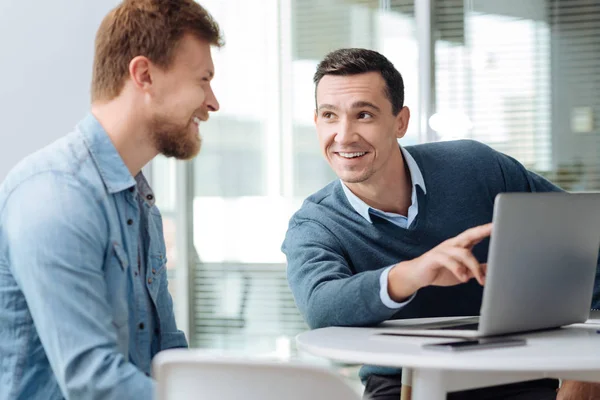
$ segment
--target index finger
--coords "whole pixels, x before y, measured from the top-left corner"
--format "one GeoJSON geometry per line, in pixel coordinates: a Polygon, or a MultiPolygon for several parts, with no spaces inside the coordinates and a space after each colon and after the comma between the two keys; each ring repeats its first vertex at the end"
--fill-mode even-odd
{"type": "Polygon", "coordinates": [[[468,229],[460,234],[454,238],[454,242],[459,246],[466,248],[470,248],[491,235],[492,229],[492,223],[482,225],[468,229]]]}

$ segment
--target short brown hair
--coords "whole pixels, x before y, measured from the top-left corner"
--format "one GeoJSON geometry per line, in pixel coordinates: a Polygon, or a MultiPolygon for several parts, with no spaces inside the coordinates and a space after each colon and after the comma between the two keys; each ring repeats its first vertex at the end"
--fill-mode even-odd
{"type": "Polygon", "coordinates": [[[113,99],[119,95],[129,74],[128,70],[130,61],[137,56],[144,56],[160,67],[165,69],[169,67],[173,61],[176,47],[184,34],[189,33],[217,47],[224,45],[219,25],[208,12],[194,0],[125,0],[104,18],[96,34],[91,95],[92,101],[113,99]]]}
{"type": "MultiPolygon", "coordinates": [[[[393,115],[397,115],[404,105],[404,83],[401,74],[387,58],[381,54],[373,50],[358,48],[347,48],[335,50],[329,53],[317,66],[317,71],[312,79],[317,87],[322,78],[326,75],[346,76],[372,72],[379,72],[386,83],[385,94],[392,104],[392,111],[393,115]]],[[[315,102],[316,100],[316,87],[315,88],[315,102]]]]}

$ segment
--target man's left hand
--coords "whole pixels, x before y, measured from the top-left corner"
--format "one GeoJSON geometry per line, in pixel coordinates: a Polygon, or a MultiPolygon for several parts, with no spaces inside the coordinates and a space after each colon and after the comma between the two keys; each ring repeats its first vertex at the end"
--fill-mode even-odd
{"type": "Polygon", "coordinates": [[[600,399],[600,383],[594,383],[575,381],[570,381],[566,380],[568,381],[563,381],[557,395],[557,400],[589,400],[600,399]]]}

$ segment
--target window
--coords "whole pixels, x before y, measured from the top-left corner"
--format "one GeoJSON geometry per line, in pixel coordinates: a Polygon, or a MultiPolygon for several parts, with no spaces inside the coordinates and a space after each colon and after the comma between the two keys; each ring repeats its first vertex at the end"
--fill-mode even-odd
{"type": "MultiPolygon", "coordinates": [[[[169,247],[168,258],[178,263],[171,273],[171,283],[179,318],[189,317],[188,336],[193,347],[232,349],[244,352],[286,354],[293,350],[292,336],[307,328],[296,308],[287,284],[284,257],[280,250],[289,219],[305,197],[336,178],[321,155],[313,125],[314,89],[312,78],[317,64],[327,52],[340,47],[362,46],[376,49],[386,54],[402,72],[406,81],[406,103],[415,105],[412,116],[416,118],[418,57],[412,1],[395,1],[381,7],[379,1],[333,0],[325,1],[299,0],[266,1],[260,8],[244,0],[212,0],[203,2],[225,31],[226,47],[213,52],[216,69],[214,88],[222,108],[202,127],[203,149],[193,163],[179,163],[159,157],[152,167],[154,184],[164,218],[167,240],[175,245],[169,247]],[[186,241],[184,231],[190,231],[192,251],[186,253],[178,241],[186,241]],[[187,276],[181,263],[182,252],[192,265],[187,276]]],[[[418,143],[418,126],[413,123],[405,139],[407,143],[418,143]]]]}
{"type": "Polygon", "coordinates": [[[596,116],[600,110],[600,59],[596,56],[600,45],[597,39],[600,29],[600,5],[593,1],[580,0],[484,1],[436,0],[434,28],[436,40],[435,86],[437,114],[432,120],[437,129],[438,140],[469,138],[481,141],[516,158],[529,168],[545,176],[567,190],[597,190],[600,186],[599,164],[600,136],[596,116]]]}
{"type": "Polygon", "coordinates": [[[168,246],[169,270],[179,323],[185,325],[192,346],[288,356],[293,350],[293,336],[307,328],[297,310],[286,282],[285,259],[280,250],[289,219],[304,198],[335,178],[321,155],[313,125],[314,89],[312,78],[318,62],[328,51],[342,47],[370,47],[383,53],[396,65],[406,81],[405,103],[411,108],[411,125],[402,145],[415,144],[427,137],[431,140],[476,139],[504,152],[568,190],[599,190],[600,129],[597,116],[600,112],[600,5],[591,0],[503,0],[434,0],[431,34],[434,58],[430,66],[419,65],[420,46],[425,44],[417,29],[414,0],[267,0],[259,7],[245,0],[204,0],[204,4],[223,27],[228,45],[214,52],[216,71],[214,88],[222,109],[202,126],[203,150],[193,162],[183,163],[157,158],[152,168],[154,185],[163,215],[168,246]],[[419,97],[429,90],[433,95],[433,115],[420,116],[419,97]],[[418,86],[423,68],[432,68],[432,88],[418,86]],[[428,121],[435,135],[423,135],[423,120],[428,121]]]}

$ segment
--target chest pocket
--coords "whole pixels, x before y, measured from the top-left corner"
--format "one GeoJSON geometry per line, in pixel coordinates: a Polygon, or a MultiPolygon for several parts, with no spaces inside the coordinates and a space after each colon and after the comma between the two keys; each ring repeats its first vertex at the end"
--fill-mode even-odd
{"type": "Polygon", "coordinates": [[[112,310],[113,324],[119,331],[127,325],[128,319],[128,284],[129,264],[127,256],[123,248],[117,241],[112,242],[112,250],[109,256],[105,271],[105,277],[108,293],[108,297],[112,310]]]}

